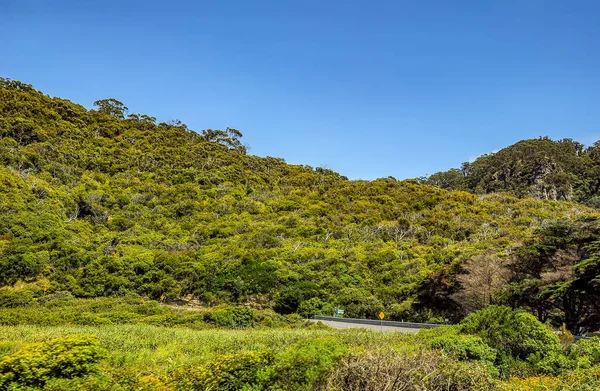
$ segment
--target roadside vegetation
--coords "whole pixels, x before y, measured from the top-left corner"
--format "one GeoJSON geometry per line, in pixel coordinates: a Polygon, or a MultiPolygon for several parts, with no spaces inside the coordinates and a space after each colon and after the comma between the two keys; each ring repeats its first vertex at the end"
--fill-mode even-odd
{"type": "MultiPolygon", "coordinates": [[[[42,326],[34,323],[0,327],[0,389],[5,390],[213,390],[527,390],[592,390],[600,385],[600,338],[584,339],[577,342],[563,335],[558,336],[527,312],[494,306],[473,314],[457,325],[422,331],[418,334],[386,333],[358,329],[336,330],[317,324],[298,321],[271,327],[248,323],[237,329],[215,327],[199,318],[168,326],[149,324],[148,304],[105,303],[114,317],[119,314],[130,321],[119,324],[79,325],[67,317],[63,325],[42,326]],[[145,314],[134,320],[131,313],[145,314]]],[[[97,302],[77,306],[79,311],[100,311],[97,302]]]]}

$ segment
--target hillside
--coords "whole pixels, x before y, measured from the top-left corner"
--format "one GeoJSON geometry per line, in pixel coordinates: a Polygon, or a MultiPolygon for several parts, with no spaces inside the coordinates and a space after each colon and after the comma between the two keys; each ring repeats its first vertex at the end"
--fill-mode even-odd
{"type": "MultiPolygon", "coordinates": [[[[151,115],[127,114],[126,106],[115,100],[101,100],[92,111],[64,99],[50,97],[23,83],[0,78],[0,285],[13,285],[21,280],[47,292],[69,291],[78,297],[120,296],[133,293],[156,299],[196,298],[203,306],[234,303],[305,315],[331,311],[335,305],[345,307],[347,316],[372,317],[383,309],[390,319],[436,321],[463,316],[454,297],[460,287],[455,276],[463,262],[482,252],[506,256],[533,239],[536,228],[558,221],[571,221],[597,212],[579,204],[519,197],[533,194],[527,186],[541,177],[515,174],[519,181],[488,181],[493,175],[486,167],[505,167],[495,161],[520,150],[522,173],[531,168],[528,149],[538,145],[562,152],[543,166],[553,169],[543,177],[565,177],[563,182],[554,181],[546,193],[557,195],[537,198],[591,200],[597,183],[577,181],[579,170],[595,168],[593,149],[575,151],[577,143],[529,140],[470,164],[465,182],[445,186],[486,193],[512,189],[515,194],[478,195],[463,191],[452,191],[410,180],[351,181],[331,170],[286,164],[281,158],[248,156],[237,130],[194,132],[181,123],[158,123],[151,115]]],[[[428,181],[440,185],[434,175],[428,181]]]]}
{"type": "Polygon", "coordinates": [[[596,207],[600,206],[600,144],[596,143],[586,148],[579,142],[569,139],[554,141],[546,137],[536,139],[524,140],[494,153],[481,156],[471,163],[464,163],[461,169],[454,169],[434,174],[424,179],[425,183],[448,189],[466,190],[480,194],[504,192],[520,197],[533,197],[539,199],[564,200],[572,200],[588,204],[596,207]]]}

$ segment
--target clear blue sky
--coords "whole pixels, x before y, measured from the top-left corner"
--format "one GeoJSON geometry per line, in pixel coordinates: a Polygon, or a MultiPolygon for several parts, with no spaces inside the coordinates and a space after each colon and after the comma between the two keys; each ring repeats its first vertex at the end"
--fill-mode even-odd
{"type": "Polygon", "coordinates": [[[234,127],[242,131],[253,155],[283,157],[289,162],[329,167],[351,178],[372,179],[391,175],[400,179],[434,173],[523,139],[546,135],[555,138],[571,137],[588,144],[600,138],[600,1],[504,0],[374,1],[290,0],[186,1],[0,0],[0,76],[26,81],[50,95],[65,97],[89,107],[97,99],[113,97],[123,101],[131,111],[152,114],[162,121],[180,119],[194,129],[234,127]]]}

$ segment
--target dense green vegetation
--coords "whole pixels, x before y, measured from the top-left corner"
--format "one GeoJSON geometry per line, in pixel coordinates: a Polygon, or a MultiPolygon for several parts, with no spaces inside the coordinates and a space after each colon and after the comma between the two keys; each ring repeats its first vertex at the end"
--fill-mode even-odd
{"type": "Polygon", "coordinates": [[[77,311],[91,315],[110,308],[111,315],[122,324],[76,325],[69,319],[60,324],[60,313],[67,315],[73,310],[56,302],[60,310],[54,309],[54,326],[24,325],[0,326],[0,390],[162,390],[402,390],[464,391],[471,390],[572,390],[595,389],[600,385],[600,338],[575,341],[558,336],[527,312],[494,306],[473,314],[457,325],[422,331],[417,335],[359,330],[335,331],[312,323],[310,327],[297,323],[281,328],[253,327],[247,324],[244,330],[216,328],[207,329],[198,318],[170,328],[146,323],[152,315],[132,318],[130,312],[137,306],[139,315],[157,304],[105,298],[101,299],[79,299],[77,311]]]}
{"type": "Polygon", "coordinates": [[[511,271],[510,284],[504,288],[505,301],[512,306],[526,308],[537,316],[540,321],[556,324],[563,322],[572,333],[577,334],[587,331],[597,331],[600,327],[600,221],[596,219],[583,219],[570,223],[551,224],[539,229],[534,237],[517,250],[513,259],[507,266],[511,271]]]}
{"type": "Polygon", "coordinates": [[[527,140],[454,170],[419,180],[398,181],[390,177],[373,181],[352,181],[328,169],[286,164],[281,158],[249,156],[238,129],[192,131],[179,121],[159,124],[152,116],[128,113],[127,106],[114,99],[98,100],[92,111],[66,100],[49,97],[23,83],[0,78],[0,390],[381,390],[591,390],[600,388],[600,339],[574,340],[573,335],[597,331],[600,320],[600,235],[598,145],[587,148],[571,140],[527,140]],[[302,317],[331,313],[335,305],[344,308],[347,316],[373,318],[383,309],[388,319],[457,323],[413,336],[360,331],[335,331],[318,324],[302,322],[302,317]]]}
{"type": "Polygon", "coordinates": [[[160,305],[158,302],[133,296],[118,298],[76,299],[71,294],[61,292],[40,297],[29,301],[27,305],[0,308],[0,325],[18,325],[22,324],[46,326],[55,326],[67,324],[93,326],[127,324],[148,324],[160,326],[179,327],[186,327],[206,329],[217,327],[239,328],[296,326],[301,324],[301,318],[295,314],[284,316],[277,314],[270,310],[258,310],[243,306],[218,306],[200,309],[185,307],[160,305]]]}
{"type": "MultiPolygon", "coordinates": [[[[537,227],[558,221],[571,222],[597,213],[583,205],[494,194],[479,196],[466,192],[445,190],[408,180],[350,181],[331,170],[286,164],[281,158],[249,156],[236,129],[192,131],[180,122],[159,123],[149,115],[129,114],[122,103],[113,99],[99,100],[92,111],[61,98],[48,97],[23,83],[0,79],[0,285],[8,286],[0,292],[0,307],[31,305],[42,296],[64,291],[80,298],[133,295],[171,302],[192,300],[198,306],[238,305],[285,314],[298,313],[302,316],[331,312],[335,305],[344,307],[348,317],[372,317],[385,309],[387,318],[431,322],[456,321],[481,306],[459,296],[463,289],[469,297],[468,282],[456,277],[470,272],[465,263],[479,254],[491,254],[505,260],[533,239],[537,227]]],[[[482,304],[515,302],[489,294],[482,304]]],[[[558,325],[564,321],[558,312],[551,319],[558,325]]],[[[492,287],[495,292],[507,284],[492,287]]]]}
{"type": "Polygon", "coordinates": [[[484,155],[471,162],[464,163],[460,169],[454,169],[434,174],[421,180],[425,183],[448,189],[465,190],[481,194],[504,192],[521,197],[534,197],[539,199],[574,200],[596,207],[600,207],[600,143],[597,142],[587,148],[582,144],[571,139],[553,141],[545,136],[538,139],[524,140],[494,153],[484,155]]]}

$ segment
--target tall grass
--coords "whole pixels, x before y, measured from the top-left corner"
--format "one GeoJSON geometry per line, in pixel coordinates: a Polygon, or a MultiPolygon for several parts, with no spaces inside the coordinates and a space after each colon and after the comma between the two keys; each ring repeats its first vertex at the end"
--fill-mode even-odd
{"type": "MultiPolygon", "coordinates": [[[[93,335],[97,337],[101,346],[107,353],[100,365],[100,374],[86,380],[95,384],[95,389],[157,389],[185,384],[192,389],[195,374],[204,365],[218,365],[220,358],[247,353],[265,352],[287,360],[288,370],[296,371],[296,362],[304,362],[308,374],[314,365],[314,354],[296,355],[303,345],[306,352],[316,351],[304,345],[317,343],[317,353],[321,347],[333,344],[343,350],[352,349],[367,350],[385,346],[414,350],[420,349],[417,338],[413,335],[394,333],[381,333],[358,329],[344,330],[288,328],[271,328],[236,330],[217,329],[201,330],[186,328],[173,328],[141,324],[130,325],[79,326],[44,326],[34,325],[0,326],[0,357],[17,351],[32,342],[43,342],[67,335],[93,335]],[[320,341],[327,342],[324,346],[320,341]]],[[[80,386],[79,379],[58,381],[47,385],[45,389],[62,390],[75,390],[80,386]]],[[[333,360],[326,365],[334,365],[339,354],[333,360]]],[[[323,380],[315,376],[314,382],[323,380]]],[[[302,379],[302,373],[295,378],[302,379]]],[[[271,376],[277,375],[271,371],[271,376]]]]}
{"type": "Polygon", "coordinates": [[[161,368],[174,365],[199,365],[211,359],[216,355],[231,354],[247,351],[274,349],[282,349],[300,341],[328,337],[334,337],[343,344],[356,346],[399,345],[412,345],[417,341],[415,336],[397,333],[379,333],[360,329],[344,330],[322,329],[266,329],[232,330],[221,329],[197,330],[186,328],[172,328],[140,324],[134,325],[80,326],[39,326],[31,325],[9,326],[0,326],[0,345],[4,353],[15,351],[25,343],[46,341],[55,337],[74,334],[89,334],[96,335],[105,349],[110,353],[109,360],[117,365],[129,365],[150,368],[161,368]]]}
{"type": "MultiPolygon", "coordinates": [[[[82,300],[67,295],[41,299],[25,307],[0,309],[0,367],[5,368],[24,357],[45,370],[35,355],[35,346],[50,346],[63,337],[75,341],[91,339],[98,342],[98,361],[93,362],[94,369],[78,377],[45,377],[36,386],[48,391],[110,390],[163,391],[196,390],[276,390],[387,390],[420,391],[515,390],[569,390],[597,389],[600,367],[600,340],[581,341],[544,361],[554,372],[537,372],[533,362],[513,360],[515,369],[510,379],[499,372],[498,352],[477,335],[463,334],[455,327],[425,331],[418,334],[386,333],[361,329],[337,330],[243,307],[225,307],[192,311],[170,308],[139,298],[109,298],[82,300]],[[573,380],[580,379],[577,387],[566,386],[573,380]],[[540,374],[555,372],[557,376],[540,374]],[[513,376],[531,377],[522,379],[513,376]]],[[[21,372],[12,371],[13,379],[30,379],[28,364],[21,366],[21,372]]],[[[0,390],[14,390],[6,387],[8,375],[0,370],[0,390]]],[[[78,359],[72,359],[73,367],[78,366],[78,359]]]]}

